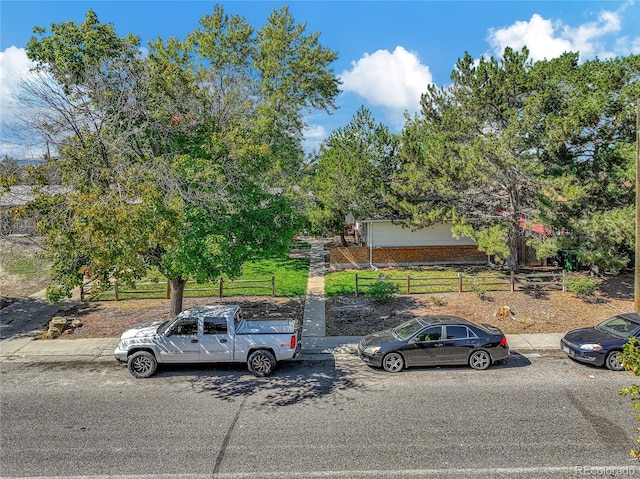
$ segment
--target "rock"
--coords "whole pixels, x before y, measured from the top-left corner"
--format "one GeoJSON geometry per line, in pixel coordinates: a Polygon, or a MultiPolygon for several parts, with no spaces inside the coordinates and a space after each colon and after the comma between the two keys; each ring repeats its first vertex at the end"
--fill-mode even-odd
{"type": "Polygon", "coordinates": [[[82,327],[82,323],[81,320],[77,319],[75,319],[71,322],[71,326],[74,328],[77,328],[82,327]]]}
{"type": "Polygon", "coordinates": [[[505,305],[506,306],[501,306],[498,311],[497,317],[504,320],[507,319],[514,319],[515,315],[514,314],[511,310],[510,307],[505,305]]]}
{"type": "Polygon", "coordinates": [[[61,330],[54,326],[50,326],[46,334],[46,338],[49,339],[54,339],[58,337],[61,333],[61,330]]]}
{"type": "Polygon", "coordinates": [[[53,339],[59,336],[62,332],[66,326],[67,322],[66,318],[62,317],[54,317],[49,323],[49,328],[46,335],[47,339],[53,339]]]}

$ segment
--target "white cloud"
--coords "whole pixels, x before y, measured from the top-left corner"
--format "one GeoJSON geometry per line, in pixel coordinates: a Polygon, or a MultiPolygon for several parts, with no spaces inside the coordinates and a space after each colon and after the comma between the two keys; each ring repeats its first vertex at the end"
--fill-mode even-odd
{"type": "Polygon", "coordinates": [[[567,51],[572,51],[572,44],[568,40],[561,38],[556,38],[554,35],[556,28],[551,21],[543,18],[539,14],[534,14],[528,22],[524,21],[519,21],[506,28],[490,31],[490,35],[489,42],[493,48],[496,55],[501,56],[507,46],[519,51],[524,45],[530,50],[530,55],[533,60],[541,60],[545,58],[554,58],[567,51]]]}
{"type": "Polygon", "coordinates": [[[342,87],[345,92],[353,92],[365,98],[370,104],[384,107],[391,110],[404,110],[415,111],[419,110],[420,95],[426,91],[427,87],[432,81],[432,76],[428,66],[421,64],[419,59],[415,53],[409,52],[401,46],[397,46],[393,52],[386,50],[379,50],[370,55],[366,54],[356,62],[352,62],[352,69],[341,73],[342,87]]]}
{"type": "Polygon", "coordinates": [[[0,105],[3,107],[9,104],[11,99],[16,92],[18,83],[28,75],[29,68],[32,64],[27,57],[25,49],[12,46],[0,53],[0,105]]]}
{"type": "Polygon", "coordinates": [[[12,46],[0,52],[0,157],[7,155],[19,158],[26,158],[28,149],[11,131],[11,126],[15,119],[14,114],[16,107],[15,99],[18,92],[18,84],[27,77],[29,73],[29,69],[32,64],[27,57],[25,49],[12,46]]]}
{"type": "Polygon", "coordinates": [[[625,4],[617,11],[602,11],[596,20],[574,27],[564,24],[559,20],[544,19],[540,14],[533,14],[529,21],[519,21],[507,27],[490,30],[488,40],[496,56],[501,57],[506,46],[519,50],[526,45],[530,52],[530,56],[534,61],[555,58],[566,52],[579,52],[582,59],[595,57],[608,58],[618,55],[625,56],[629,54],[639,52],[640,37],[619,39],[615,35],[621,31],[624,18],[622,13],[630,4],[625,4]]]}
{"type": "Polygon", "coordinates": [[[313,124],[315,125],[308,125],[304,132],[303,147],[306,152],[309,152],[320,147],[320,145],[324,139],[328,136],[326,128],[321,125],[313,124]]]}

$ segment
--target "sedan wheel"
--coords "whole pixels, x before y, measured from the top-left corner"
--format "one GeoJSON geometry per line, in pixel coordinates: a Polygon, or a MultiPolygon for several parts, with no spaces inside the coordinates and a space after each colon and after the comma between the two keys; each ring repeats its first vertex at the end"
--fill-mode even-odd
{"type": "Polygon", "coordinates": [[[469,359],[469,363],[472,368],[478,370],[485,370],[490,366],[491,362],[491,358],[488,352],[481,350],[479,350],[472,353],[469,359]]]}
{"type": "Polygon", "coordinates": [[[605,361],[606,367],[610,370],[616,371],[620,371],[624,369],[624,366],[622,360],[620,351],[611,351],[607,356],[605,361]]]}
{"type": "Polygon", "coordinates": [[[383,368],[388,372],[393,372],[393,373],[401,371],[404,367],[404,361],[402,356],[398,353],[388,353],[383,359],[383,368]]]}

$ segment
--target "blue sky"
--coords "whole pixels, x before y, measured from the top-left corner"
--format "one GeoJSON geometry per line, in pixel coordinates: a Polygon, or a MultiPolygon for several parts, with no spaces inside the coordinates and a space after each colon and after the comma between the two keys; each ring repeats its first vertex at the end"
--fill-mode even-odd
{"type": "MultiPolygon", "coordinates": [[[[16,83],[27,74],[28,64],[24,50],[35,26],[49,27],[51,23],[67,21],[82,22],[88,9],[93,9],[101,22],[113,24],[118,35],[137,34],[145,44],[149,39],[175,37],[183,38],[197,27],[199,19],[211,12],[214,4],[222,5],[226,13],[243,15],[254,28],[259,29],[272,11],[287,5],[297,23],[307,23],[307,32],[319,32],[322,44],[338,52],[339,59],[331,66],[343,82],[342,91],[337,100],[338,111],[330,115],[311,112],[307,118],[309,127],[304,138],[307,150],[315,147],[335,129],[346,125],[362,104],[370,109],[378,122],[386,123],[396,133],[402,128],[404,111],[418,111],[420,95],[430,83],[445,87],[457,60],[467,51],[475,58],[491,55],[500,57],[506,45],[518,49],[526,44],[534,60],[556,57],[566,51],[579,52],[582,60],[598,57],[602,59],[640,53],[640,8],[637,1],[505,1],[316,1],[312,0],[285,2],[261,1],[55,1],[1,0],[0,5],[0,114],[3,123],[10,123],[15,112],[16,83]]],[[[24,153],[23,145],[16,143],[4,127],[0,133],[0,155],[39,156],[37,150],[24,153]]]]}

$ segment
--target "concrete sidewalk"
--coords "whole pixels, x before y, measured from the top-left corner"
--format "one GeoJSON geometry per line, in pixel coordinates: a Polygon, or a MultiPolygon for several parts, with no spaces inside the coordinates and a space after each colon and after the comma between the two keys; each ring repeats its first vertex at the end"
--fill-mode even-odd
{"type": "MultiPolygon", "coordinates": [[[[0,337],[5,339],[0,339],[0,361],[44,361],[49,362],[102,361],[115,361],[113,354],[118,342],[118,338],[108,338],[36,340],[39,333],[59,310],[57,306],[51,305],[42,299],[41,294],[37,293],[22,301],[0,310],[0,337]]],[[[357,342],[362,338],[354,336],[339,337],[325,336],[325,300],[324,291],[325,255],[324,242],[317,240],[311,240],[309,275],[303,321],[302,346],[302,359],[309,358],[317,359],[318,355],[355,354],[357,342]]],[[[549,334],[530,334],[506,335],[511,349],[517,351],[558,350],[564,333],[553,333],[549,334]]]]}

